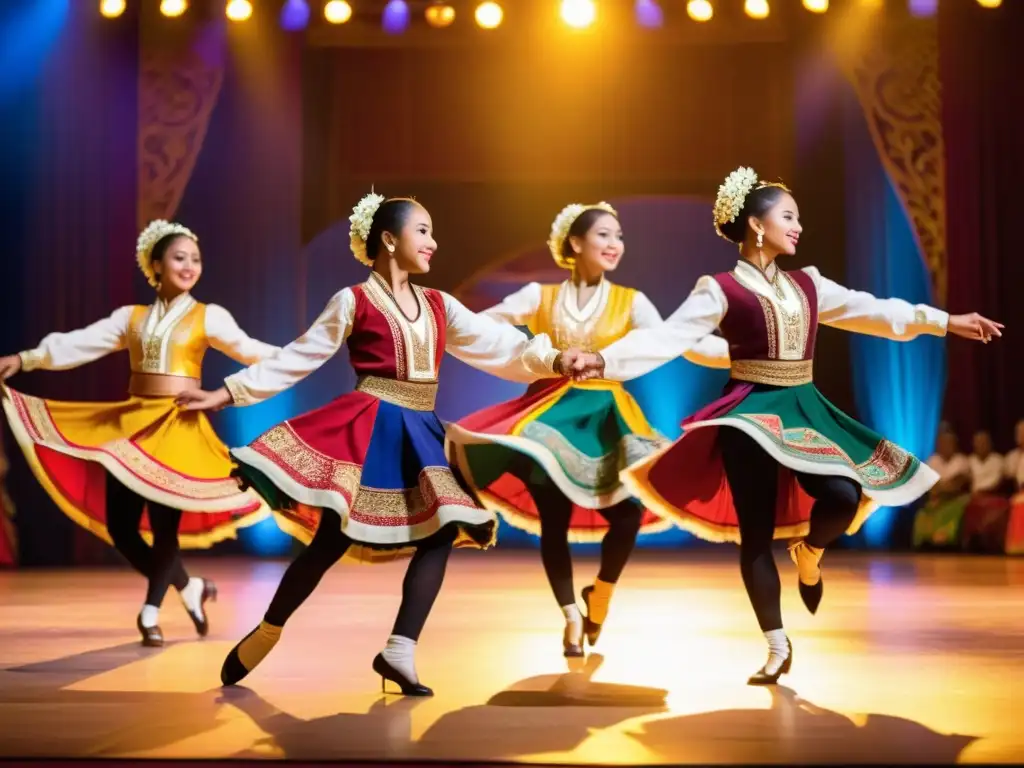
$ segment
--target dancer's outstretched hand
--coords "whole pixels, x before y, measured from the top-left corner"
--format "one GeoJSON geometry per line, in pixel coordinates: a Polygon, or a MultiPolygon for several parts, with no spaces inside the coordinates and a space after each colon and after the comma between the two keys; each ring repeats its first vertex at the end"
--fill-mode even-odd
{"type": "Polygon", "coordinates": [[[181,409],[189,411],[198,411],[219,410],[231,404],[232,398],[226,387],[222,387],[212,392],[199,389],[189,389],[182,392],[176,397],[176,403],[181,409]]]}
{"type": "Polygon", "coordinates": [[[4,381],[19,372],[22,366],[22,361],[20,355],[9,355],[0,358],[0,381],[4,381]]]}
{"type": "Polygon", "coordinates": [[[960,315],[951,315],[948,320],[947,331],[964,338],[981,341],[986,344],[994,338],[1001,337],[1001,330],[1005,326],[975,313],[960,315]]]}

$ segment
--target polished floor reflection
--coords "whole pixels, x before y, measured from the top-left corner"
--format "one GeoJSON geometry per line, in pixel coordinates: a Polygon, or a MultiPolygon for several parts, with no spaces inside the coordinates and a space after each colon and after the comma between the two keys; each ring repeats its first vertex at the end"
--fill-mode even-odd
{"type": "MultiPolygon", "coordinates": [[[[629,566],[596,652],[572,669],[560,655],[561,618],[533,553],[458,552],[418,653],[419,674],[439,695],[423,701],[383,695],[369,663],[387,636],[397,603],[403,566],[336,567],[287,628],[279,646],[241,688],[220,689],[217,672],[229,647],[259,620],[285,564],[194,558],[191,569],[219,581],[221,601],[211,607],[212,634],[198,641],[176,597],[169,595],[161,620],[169,644],[160,650],[139,648],[133,625],[143,585],[127,571],[0,572],[0,757],[260,758],[622,764],[759,762],[926,763],[1024,762],[1024,560],[967,557],[830,555],[826,562],[826,593],[819,616],[808,616],[797,598],[793,568],[779,556],[785,585],[784,613],[795,647],[793,672],[777,688],[751,689],[744,681],[764,660],[764,647],[741,586],[732,547],[677,555],[640,555],[629,566]]],[[[582,587],[595,563],[583,560],[576,573],[582,587]]]]}

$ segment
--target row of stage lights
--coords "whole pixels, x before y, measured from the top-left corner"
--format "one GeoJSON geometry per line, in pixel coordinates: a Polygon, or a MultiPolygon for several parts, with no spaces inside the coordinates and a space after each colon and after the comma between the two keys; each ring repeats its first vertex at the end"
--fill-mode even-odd
{"type": "MultiPolygon", "coordinates": [[[[560,11],[563,21],[571,27],[584,29],[596,22],[598,5],[595,0],[560,0],[560,11]]],[[[281,11],[281,23],[287,29],[303,29],[310,19],[309,1],[305,0],[286,0],[281,11]]],[[[383,23],[386,30],[400,32],[408,25],[410,13],[406,0],[389,0],[383,11],[383,23]]],[[[501,26],[504,16],[503,6],[492,0],[487,0],[476,5],[474,16],[477,25],[487,30],[501,26]]],[[[425,19],[432,27],[441,28],[449,26],[455,21],[455,8],[442,0],[436,0],[425,9],[425,19]]],[[[635,0],[635,11],[638,22],[643,26],[658,27],[663,22],[659,0],[635,0]]],[[[322,3],[322,12],[326,21],[333,24],[345,24],[353,15],[352,5],[345,0],[328,0],[322,3]]],[[[713,0],[685,0],[687,13],[693,21],[703,22],[711,20],[715,14],[713,0]]],[[[225,13],[228,19],[239,22],[249,19],[253,12],[253,0],[226,0],[225,13]]],[[[766,19],[770,14],[770,0],[743,0],[744,12],[752,19],[766,19]]],[[[916,16],[931,16],[936,12],[939,0],[907,0],[909,11],[916,16]]],[[[163,15],[171,18],[180,16],[188,10],[188,0],[161,0],[160,9],[163,15]]],[[[103,16],[114,19],[126,11],[126,0],[100,0],[100,11],[103,16]]],[[[802,0],[803,8],[815,13],[825,13],[829,8],[829,0],[802,0]]],[[[983,8],[998,8],[1003,0],[976,0],[983,8]]],[[[859,0],[863,5],[881,7],[885,0],[859,0]]]]}

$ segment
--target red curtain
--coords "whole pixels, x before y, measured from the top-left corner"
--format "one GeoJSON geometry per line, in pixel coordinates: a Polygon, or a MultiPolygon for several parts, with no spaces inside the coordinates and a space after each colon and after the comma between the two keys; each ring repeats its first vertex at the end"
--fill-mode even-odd
{"type": "Polygon", "coordinates": [[[948,265],[949,275],[948,308],[953,312],[977,311],[1006,323],[1007,331],[1002,340],[987,347],[951,338],[949,345],[949,373],[945,410],[963,440],[977,429],[991,429],[1000,448],[1010,447],[1014,422],[1024,416],[1024,407],[1019,398],[1020,383],[1010,378],[1024,351],[1024,301],[1019,293],[1024,285],[1024,263],[1020,219],[1024,206],[1024,147],[1018,91],[1020,83],[1020,41],[1024,35],[1024,2],[1008,2],[998,9],[984,9],[974,1],[940,2],[939,26],[943,129],[946,152],[948,265]]]}

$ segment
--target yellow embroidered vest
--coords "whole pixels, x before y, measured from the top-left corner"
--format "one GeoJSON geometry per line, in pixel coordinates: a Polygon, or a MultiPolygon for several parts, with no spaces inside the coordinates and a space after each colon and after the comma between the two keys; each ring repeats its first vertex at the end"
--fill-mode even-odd
{"type": "Polygon", "coordinates": [[[627,334],[631,328],[631,311],[636,290],[608,282],[608,296],[603,310],[598,318],[591,318],[582,323],[575,320],[557,305],[562,284],[542,285],[540,306],[528,324],[529,330],[535,335],[545,333],[549,335],[555,348],[562,351],[575,347],[588,351],[599,351],[627,334]]]}
{"type": "Polygon", "coordinates": [[[137,373],[170,375],[197,378],[201,377],[202,362],[209,345],[205,329],[206,305],[191,299],[185,307],[172,307],[159,322],[150,322],[150,315],[155,306],[137,306],[132,313],[128,330],[128,346],[131,371],[137,373]]]}

